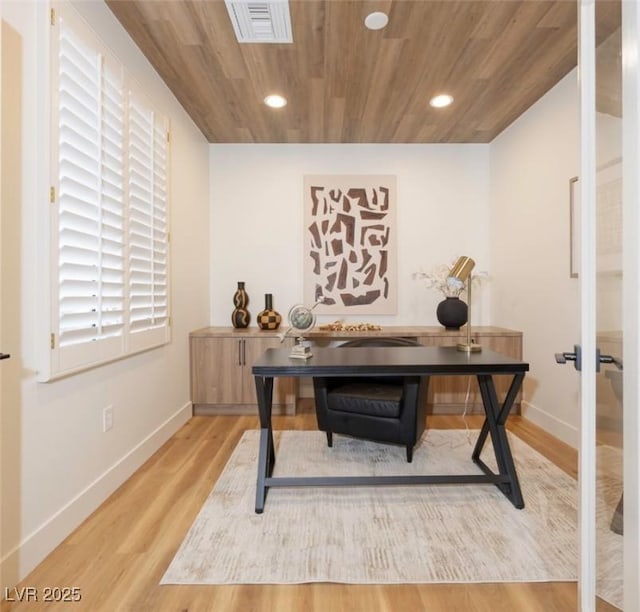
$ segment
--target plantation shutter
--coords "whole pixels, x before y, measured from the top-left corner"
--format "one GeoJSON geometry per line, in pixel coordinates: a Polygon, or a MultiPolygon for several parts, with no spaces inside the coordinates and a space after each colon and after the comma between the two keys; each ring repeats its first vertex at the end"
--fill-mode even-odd
{"type": "Polygon", "coordinates": [[[166,327],[168,323],[168,228],[167,203],[168,149],[166,121],[159,118],[141,96],[132,91],[129,98],[129,298],[130,328],[132,333],[166,327]]]}
{"type": "Polygon", "coordinates": [[[169,342],[169,320],[168,183],[169,167],[168,120],[157,113],[128,77],[122,66],[104,46],[71,6],[59,6],[52,21],[51,54],[52,61],[51,184],[52,203],[51,262],[52,295],[51,312],[51,358],[39,375],[39,380],[47,380],[169,342]]]}
{"type": "Polygon", "coordinates": [[[125,261],[124,242],[124,122],[125,115],[123,83],[116,74],[104,69],[103,73],[102,108],[102,224],[101,230],[102,276],[101,290],[102,306],[101,332],[103,337],[120,336],[124,330],[125,261]]]}
{"type": "Polygon", "coordinates": [[[79,36],[61,17],[58,30],[57,147],[56,170],[58,221],[57,244],[58,299],[58,366],[63,370],[116,357],[124,352],[124,269],[123,144],[124,106],[123,78],[121,71],[93,47],[91,39],[79,36]]]}
{"type": "Polygon", "coordinates": [[[58,208],[59,338],[61,346],[97,339],[100,271],[100,246],[99,242],[100,224],[100,60],[99,55],[86,47],[61,22],[60,27],[59,68],[58,149],[59,153],[58,208]]]}
{"type": "Polygon", "coordinates": [[[168,142],[168,121],[156,118],[154,129],[154,204],[153,289],[154,302],[153,311],[153,324],[159,326],[168,325],[169,307],[168,280],[168,240],[169,236],[168,227],[168,165],[169,161],[168,142]]]}

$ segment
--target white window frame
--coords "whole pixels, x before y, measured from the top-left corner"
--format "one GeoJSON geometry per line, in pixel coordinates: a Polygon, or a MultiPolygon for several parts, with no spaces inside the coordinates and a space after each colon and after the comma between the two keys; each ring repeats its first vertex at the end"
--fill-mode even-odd
{"type": "MultiPolygon", "coordinates": [[[[67,3],[56,3],[52,13],[50,37],[50,180],[49,253],[50,318],[49,357],[38,372],[38,381],[49,381],[170,343],[170,245],[169,241],[170,175],[170,124],[168,118],[157,111],[123,65],[104,44],[74,8],[67,3]],[[97,87],[88,106],[80,108],[98,129],[95,148],[85,142],[79,146],[91,149],[97,158],[87,180],[95,190],[82,190],[82,197],[75,197],[68,181],[61,182],[60,161],[69,149],[74,160],[90,159],[77,153],[69,138],[59,130],[61,107],[63,115],[75,103],[69,87],[60,86],[60,42],[63,29],[84,47],[76,57],[84,66],[84,56],[93,81],[86,89],[97,87]],[[78,243],[85,239],[89,245],[88,256],[97,259],[95,277],[88,280],[86,271],[91,268],[82,254],[70,256],[83,264],[65,268],[61,248],[69,253],[69,241],[63,237],[65,233],[78,243]],[[115,119],[116,130],[105,124],[114,114],[107,111],[107,106],[122,115],[122,125],[115,119]],[[146,118],[143,123],[133,121],[130,116],[133,102],[146,118]],[[109,93],[116,93],[113,103],[107,96],[104,75],[108,72],[110,80],[109,93]],[[147,180],[141,192],[137,162],[147,180]],[[69,318],[74,326],[80,321],[78,334],[69,332],[69,318]],[[87,287],[90,282],[96,287],[92,298],[87,287]],[[117,156],[106,155],[107,147],[116,150],[117,156]],[[122,89],[122,100],[118,96],[118,87],[122,89]],[[131,125],[138,130],[134,136],[131,125]],[[122,148],[112,146],[117,141],[122,148]],[[117,179],[104,178],[109,174],[117,179]]],[[[92,165],[89,160],[85,166],[80,163],[65,164],[76,177],[92,165]]],[[[71,72],[75,64],[67,63],[71,72]]]]}

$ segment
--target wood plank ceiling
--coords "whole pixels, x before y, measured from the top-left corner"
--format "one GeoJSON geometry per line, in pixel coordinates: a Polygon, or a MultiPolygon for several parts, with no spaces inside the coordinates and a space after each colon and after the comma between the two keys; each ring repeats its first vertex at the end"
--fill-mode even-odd
{"type": "MultiPolygon", "coordinates": [[[[210,143],[488,143],[577,65],[577,2],[561,0],[500,1],[496,0],[289,0],[294,43],[290,44],[238,44],[223,0],[105,0],[210,143]],[[387,28],[373,32],[363,26],[364,17],[375,9],[388,13],[389,21],[387,28]],[[454,95],[454,105],[444,109],[432,109],[427,102],[433,95],[444,92],[454,95]],[[264,96],[277,92],[288,98],[288,106],[274,111],[263,104],[264,96]]],[[[619,24],[619,2],[601,2],[598,35],[605,40],[619,24]]]]}

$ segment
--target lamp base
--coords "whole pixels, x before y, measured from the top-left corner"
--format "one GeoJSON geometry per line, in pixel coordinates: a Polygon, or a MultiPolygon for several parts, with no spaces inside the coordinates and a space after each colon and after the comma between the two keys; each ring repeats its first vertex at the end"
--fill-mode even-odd
{"type": "Polygon", "coordinates": [[[298,339],[298,343],[292,347],[292,348],[288,358],[306,359],[311,358],[312,356],[311,348],[309,343],[302,340],[303,339],[298,339]]]}
{"type": "Polygon", "coordinates": [[[288,355],[289,358],[300,359],[305,359],[305,360],[310,358],[313,356],[311,352],[304,353],[296,352],[295,350],[291,350],[293,351],[288,355]]]}
{"type": "Polygon", "coordinates": [[[466,344],[459,343],[457,346],[457,350],[462,352],[471,353],[481,352],[482,348],[481,345],[472,343],[470,344],[466,344]]]}

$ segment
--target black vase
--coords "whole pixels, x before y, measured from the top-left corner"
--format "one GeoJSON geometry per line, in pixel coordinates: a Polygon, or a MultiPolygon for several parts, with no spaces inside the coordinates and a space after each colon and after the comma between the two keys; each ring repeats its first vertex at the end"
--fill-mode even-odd
{"type": "Polygon", "coordinates": [[[457,330],[467,322],[468,311],[467,304],[458,297],[447,297],[438,304],[436,313],[438,321],[448,330],[457,330]]]}
{"type": "Polygon", "coordinates": [[[235,308],[231,316],[232,323],[234,328],[244,328],[248,327],[250,320],[250,314],[246,307],[248,306],[249,298],[244,286],[244,282],[238,280],[237,289],[233,297],[233,301],[235,308]]]}
{"type": "Polygon", "coordinates": [[[265,294],[265,309],[257,315],[257,323],[261,330],[274,330],[278,329],[282,319],[281,315],[273,309],[273,305],[272,294],[265,294]]]}

